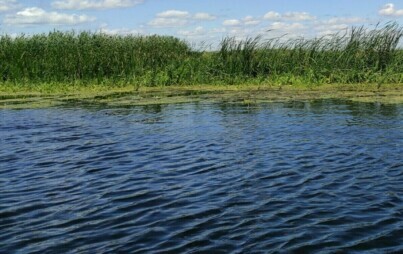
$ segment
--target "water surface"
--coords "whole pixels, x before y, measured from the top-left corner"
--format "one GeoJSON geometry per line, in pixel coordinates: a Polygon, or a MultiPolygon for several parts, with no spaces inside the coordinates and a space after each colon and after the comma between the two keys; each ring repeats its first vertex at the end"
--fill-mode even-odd
{"type": "Polygon", "coordinates": [[[119,108],[71,107],[26,110],[0,110],[0,253],[98,253],[219,252],[223,253],[312,252],[318,253],[351,252],[403,252],[403,105],[390,105],[330,100],[305,102],[275,103],[252,105],[204,103],[119,108]]]}

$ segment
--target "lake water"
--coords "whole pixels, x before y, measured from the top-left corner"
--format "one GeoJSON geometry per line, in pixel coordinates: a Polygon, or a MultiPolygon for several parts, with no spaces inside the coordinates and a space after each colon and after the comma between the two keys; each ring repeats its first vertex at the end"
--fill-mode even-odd
{"type": "Polygon", "coordinates": [[[213,252],[224,253],[313,252],[317,253],[350,252],[403,252],[403,105],[389,105],[331,100],[306,102],[271,103],[254,105],[210,103],[200,103],[142,106],[127,108],[101,108],[94,106],[0,111],[0,253],[104,253],[213,252]]]}

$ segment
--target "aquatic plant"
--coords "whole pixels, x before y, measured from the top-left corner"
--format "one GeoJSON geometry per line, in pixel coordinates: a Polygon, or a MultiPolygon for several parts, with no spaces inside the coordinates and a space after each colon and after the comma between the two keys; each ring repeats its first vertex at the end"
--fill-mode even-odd
{"type": "Polygon", "coordinates": [[[403,50],[397,47],[403,35],[402,27],[394,22],[370,30],[363,27],[355,27],[346,32],[313,39],[302,38],[285,40],[281,38],[265,39],[260,36],[238,40],[234,38],[224,38],[216,51],[194,50],[188,42],[169,36],[124,36],[85,32],[54,32],[30,36],[21,35],[16,37],[0,36],[0,82],[10,84],[61,83],[76,84],[134,84],[138,86],[209,84],[234,84],[248,82],[260,82],[284,84],[307,83],[403,83],[403,50]]]}

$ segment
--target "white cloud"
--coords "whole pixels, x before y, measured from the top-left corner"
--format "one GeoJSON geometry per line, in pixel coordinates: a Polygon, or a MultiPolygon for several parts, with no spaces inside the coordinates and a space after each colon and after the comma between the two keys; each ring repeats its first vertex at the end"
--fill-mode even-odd
{"type": "Polygon", "coordinates": [[[220,28],[213,28],[211,31],[214,33],[222,33],[226,32],[226,28],[222,27],[218,27],[220,28]]]}
{"type": "Polygon", "coordinates": [[[196,13],[193,17],[193,19],[198,20],[215,20],[216,18],[216,17],[212,15],[207,13],[202,13],[202,12],[200,13],[196,13]]]}
{"type": "Polygon", "coordinates": [[[282,18],[286,20],[301,21],[314,20],[315,18],[315,17],[306,12],[288,12],[284,14],[283,13],[282,18]]]}
{"type": "Polygon", "coordinates": [[[173,10],[168,10],[157,14],[156,16],[159,18],[174,18],[179,19],[188,18],[190,16],[189,12],[185,11],[173,10]]]}
{"type": "Polygon", "coordinates": [[[243,27],[231,27],[227,29],[224,34],[227,36],[234,37],[237,41],[255,37],[255,36],[260,34],[260,32],[259,30],[251,29],[243,27]]]}
{"type": "Polygon", "coordinates": [[[205,35],[206,31],[202,26],[198,26],[193,30],[180,30],[176,33],[179,35],[185,36],[188,37],[192,37],[201,36],[205,35]]]}
{"type": "Polygon", "coordinates": [[[56,8],[57,9],[80,10],[89,9],[107,9],[120,8],[131,7],[135,5],[139,4],[143,2],[143,0],[60,0],[52,3],[52,7],[56,8]]]}
{"type": "Polygon", "coordinates": [[[245,25],[250,26],[248,25],[254,26],[252,25],[257,25],[261,23],[261,21],[251,16],[247,16],[242,19],[242,20],[244,24],[245,25]]]}
{"type": "Polygon", "coordinates": [[[263,18],[267,20],[277,20],[281,18],[281,14],[273,11],[269,11],[271,12],[267,12],[264,16],[263,18]]]}
{"type": "Polygon", "coordinates": [[[291,23],[279,22],[275,22],[271,24],[268,29],[273,30],[275,30],[287,32],[302,30],[306,28],[303,24],[299,23],[291,23]]]}
{"type": "Polygon", "coordinates": [[[393,3],[389,3],[385,5],[379,10],[379,14],[383,16],[391,16],[398,17],[403,16],[403,9],[395,9],[395,7],[393,3]]]}
{"type": "Polygon", "coordinates": [[[6,15],[4,22],[5,24],[14,25],[52,24],[55,25],[75,25],[95,21],[96,18],[85,15],[66,14],[62,13],[54,12],[48,12],[40,8],[34,7],[30,7],[32,8],[27,8],[14,14],[6,15]]]}
{"type": "Polygon", "coordinates": [[[17,8],[20,6],[16,0],[0,0],[0,12],[5,12],[16,9],[17,8]]]}
{"type": "Polygon", "coordinates": [[[134,29],[129,29],[125,28],[113,29],[105,28],[101,30],[101,32],[106,34],[113,35],[134,35],[139,34],[139,31],[134,29]]]}
{"type": "Polygon", "coordinates": [[[226,26],[237,26],[241,25],[241,21],[237,19],[231,19],[227,20],[224,20],[223,25],[226,26]]]}
{"type": "Polygon", "coordinates": [[[317,18],[313,16],[306,12],[287,12],[283,14],[277,13],[279,12],[270,11],[265,14],[263,18],[267,20],[275,20],[279,21],[282,20],[301,21],[307,21],[316,19],[317,18]]]}
{"type": "Polygon", "coordinates": [[[218,28],[214,28],[208,29],[202,26],[198,26],[194,28],[185,29],[177,31],[177,35],[185,39],[186,41],[191,42],[192,48],[203,50],[201,51],[208,50],[217,49],[220,38],[222,38],[226,32],[226,29],[222,27],[218,28]]]}
{"type": "Polygon", "coordinates": [[[367,21],[366,19],[358,17],[336,17],[325,21],[323,23],[332,25],[343,24],[352,24],[363,23],[367,21]]]}
{"type": "Polygon", "coordinates": [[[324,36],[331,35],[339,33],[345,33],[352,25],[359,24],[364,24],[369,21],[368,20],[364,18],[358,17],[336,17],[326,20],[317,20],[313,25],[312,30],[317,32],[316,36],[324,36]]]}
{"type": "Polygon", "coordinates": [[[187,19],[173,18],[156,18],[154,19],[147,24],[150,26],[162,28],[160,27],[171,27],[184,26],[188,24],[189,23],[187,19]]]}
{"type": "Polygon", "coordinates": [[[317,31],[317,35],[319,36],[323,36],[336,34],[342,32],[346,32],[349,27],[349,25],[345,24],[334,24],[330,25],[325,25],[317,26],[313,29],[317,31]]]}
{"type": "Polygon", "coordinates": [[[160,13],[157,13],[156,18],[152,20],[147,24],[154,27],[172,27],[183,26],[188,24],[188,18],[190,17],[190,13],[186,11],[172,10],[168,10],[160,13]]]}
{"type": "Polygon", "coordinates": [[[148,23],[149,26],[158,27],[160,28],[165,27],[174,27],[183,26],[194,23],[194,21],[208,20],[212,20],[216,19],[216,17],[210,14],[206,13],[197,13],[193,15],[190,13],[186,11],[174,10],[169,10],[156,14],[156,18],[155,18],[149,22],[148,23]]]}
{"type": "Polygon", "coordinates": [[[145,31],[141,30],[143,29],[138,29],[120,28],[114,28],[116,29],[109,28],[107,24],[104,24],[100,26],[99,32],[104,34],[111,35],[134,35],[145,34],[145,31]]]}
{"type": "Polygon", "coordinates": [[[279,21],[275,21],[257,31],[257,33],[262,35],[265,39],[274,39],[282,41],[286,41],[290,39],[294,39],[303,37],[304,38],[309,38],[314,37],[317,32],[313,30],[312,24],[308,24],[296,22],[292,22],[294,23],[279,21]]]}

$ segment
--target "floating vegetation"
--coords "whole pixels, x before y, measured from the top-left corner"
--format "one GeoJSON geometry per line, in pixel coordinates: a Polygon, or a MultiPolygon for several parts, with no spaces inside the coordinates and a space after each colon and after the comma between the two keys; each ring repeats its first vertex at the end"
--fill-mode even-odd
{"type": "Polygon", "coordinates": [[[309,101],[315,99],[337,99],[367,102],[375,102],[389,104],[396,104],[403,103],[403,91],[400,84],[384,84],[380,90],[375,84],[329,84],[325,85],[310,87],[304,86],[285,86],[280,90],[279,86],[263,85],[234,85],[230,86],[218,85],[211,85],[197,86],[193,85],[185,86],[149,87],[141,87],[138,91],[134,91],[131,87],[114,87],[102,90],[94,90],[90,88],[81,87],[74,93],[51,93],[43,94],[20,91],[15,94],[8,93],[0,94],[0,109],[12,109],[80,106],[87,107],[127,107],[143,105],[157,105],[195,102],[212,103],[234,103],[246,106],[255,106],[262,102],[283,101],[309,101]]]}

